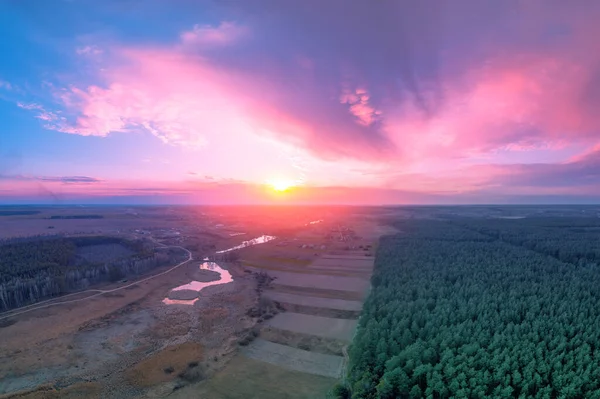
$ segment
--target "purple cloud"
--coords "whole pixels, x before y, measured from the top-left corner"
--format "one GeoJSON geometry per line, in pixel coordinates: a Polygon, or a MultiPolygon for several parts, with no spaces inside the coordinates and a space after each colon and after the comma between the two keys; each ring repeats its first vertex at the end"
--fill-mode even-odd
{"type": "Polygon", "coordinates": [[[0,180],[27,181],[50,182],[57,183],[55,182],[66,184],[87,184],[100,183],[104,180],[86,176],[41,176],[19,175],[0,175],[0,180]]]}
{"type": "MultiPolygon", "coordinates": [[[[307,151],[316,165],[331,162],[363,162],[382,185],[392,180],[396,188],[426,192],[465,192],[492,187],[592,185],[597,178],[598,162],[593,157],[545,163],[536,158],[543,152],[557,153],[569,145],[590,149],[598,144],[600,93],[600,53],[594,51],[600,32],[600,3],[591,2],[580,8],[572,2],[446,1],[315,1],[287,2],[274,0],[185,3],[185,13],[198,19],[173,32],[170,40],[139,42],[117,38],[79,49],[84,56],[102,47],[104,64],[86,66],[93,72],[84,79],[51,88],[61,113],[46,104],[22,103],[20,107],[34,112],[47,128],[70,134],[102,136],[143,130],[167,144],[206,149],[218,138],[234,146],[244,137],[264,137],[307,151]],[[530,153],[526,164],[501,165],[499,153],[530,153]]],[[[243,151],[251,157],[254,148],[245,141],[243,151]]]]}

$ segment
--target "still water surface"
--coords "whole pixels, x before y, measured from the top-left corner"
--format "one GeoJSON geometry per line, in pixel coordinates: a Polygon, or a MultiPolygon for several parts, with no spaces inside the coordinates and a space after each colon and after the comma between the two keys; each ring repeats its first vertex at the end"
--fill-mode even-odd
{"type": "Polygon", "coordinates": [[[275,239],[277,237],[272,236],[265,235],[258,237],[251,240],[245,241],[241,244],[234,247],[219,251],[216,252],[216,254],[221,254],[248,247],[251,246],[268,242],[275,239]]]}
{"type": "MultiPolygon", "coordinates": [[[[220,277],[218,280],[207,282],[191,281],[190,283],[176,287],[171,291],[186,290],[190,290],[199,292],[204,288],[215,285],[225,284],[233,281],[231,274],[226,270],[222,268],[215,262],[210,262],[206,257],[204,262],[198,267],[202,270],[210,270],[219,273],[220,277]]],[[[226,253],[232,251],[254,245],[265,243],[276,238],[277,237],[264,235],[254,239],[246,241],[239,245],[228,249],[215,252],[218,254],[226,253]]],[[[166,298],[162,302],[167,305],[176,304],[183,304],[190,305],[195,303],[199,299],[197,298],[190,300],[177,300],[166,298]]]]}

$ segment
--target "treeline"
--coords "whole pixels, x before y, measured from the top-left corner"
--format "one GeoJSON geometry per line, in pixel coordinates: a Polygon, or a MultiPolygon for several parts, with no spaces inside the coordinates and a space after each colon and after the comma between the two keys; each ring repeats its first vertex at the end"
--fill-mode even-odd
{"type": "Polygon", "coordinates": [[[337,397],[362,398],[600,398],[600,266],[592,261],[587,248],[595,248],[593,234],[586,234],[584,230],[596,226],[572,226],[572,221],[518,221],[485,224],[491,221],[463,220],[460,226],[453,222],[426,220],[407,220],[397,225],[403,234],[382,238],[378,249],[371,293],[365,304],[356,336],[349,350],[350,362],[345,383],[336,388],[337,397]],[[547,254],[529,249],[535,240],[542,236],[575,263],[567,263],[547,254]],[[578,233],[581,243],[570,249],[578,233]]]}
{"type": "Polygon", "coordinates": [[[40,211],[22,210],[0,210],[0,216],[24,216],[35,215],[41,213],[40,211]]]}
{"type": "Polygon", "coordinates": [[[95,237],[55,237],[47,239],[16,241],[0,245],[0,311],[7,310],[85,288],[93,284],[105,281],[116,281],[126,276],[142,274],[156,267],[174,262],[184,257],[184,252],[164,249],[155,252],[151,242],[125,240],[117,237],[95,237]],[[100,261],[93,261],[94,257],[89,255],[90,250],[103,251],[100,261]],[[114,256],[104,253],[107,251],[114,251],[114,256]],[[86,251],[86,256],[80,256],[81,251],[86,251]]]}
{"type": "Polygon", "coordinates": [[[50,216],[50,219],[103,219],[104,217],[103,215],[91,214],[87,215],[54,215],[50,216]]]}
{"type": "Polygon", "coordinates": [[[459,222],[458,226],[479,232],[489,237],[527,248],[540,253],[552,256],[562,261],[573,264],[600,263],[600,218],[542,218],[538,217],[514,220],[493,219],[489,220],[474,220],[467,222],[459,222]]]}

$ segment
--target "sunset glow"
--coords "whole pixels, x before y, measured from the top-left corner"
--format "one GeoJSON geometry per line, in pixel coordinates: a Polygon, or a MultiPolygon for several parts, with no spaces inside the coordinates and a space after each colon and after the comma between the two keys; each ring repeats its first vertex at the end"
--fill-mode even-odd
{"type": "Polygon", "coordinates": [[[366,200],[370,203],[455,203],[592,202],[600,200],[600,120],[596,111],[600,104],[599,57],[594,40],[600,33],[600,2],[577,7],[568,2],[486,2],[471,0],[459,2],[371,2],[367,1],[237,2],[230,7],[218,2],[173,4],[163,0],[150,0],[151,6],[139,9],[114,0],[99,2],[42,2],[36,11],[9,1],[0,5],[5,40],[0,46],[4,54],[14,54],[0,73],[0,113],[4,122],[0,130],[0,197],[4,202],[183,203],[231,201],[270,202],[272,192],[289,192],[291,187],[301,185],[303,202],[366,200]],[[275,171],[286,177],[269,182],[271,193],[264,191],[265,178],[275,171]],[[53,15],[40,23],[39,15],[53,15]]]}
{"type": "Polygon", "coordinates": [[[279,179],[274,179],[276,180],[272,180],[268,183],[272,188],[272,189],[278,192],[282,192],[286,191],[292,187],[295,186],[295,183],[289,180],[279,179]]]}

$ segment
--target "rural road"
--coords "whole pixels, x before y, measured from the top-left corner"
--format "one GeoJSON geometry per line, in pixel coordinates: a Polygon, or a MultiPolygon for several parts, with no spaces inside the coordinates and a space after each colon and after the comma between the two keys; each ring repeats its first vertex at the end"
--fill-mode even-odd
{"type": "Polygon", "coordinates": [[[168,246],[158,243],[160,245],[167,248],[178,248],[184,250],[188,255],[188,259],[165,271],[117,288],[106,290],[92,289],[66,295],[62,297],[50,299],[45,301],[8,311],[0,314],[0,320],[5,319],[32,311],[50,307],[52,306],[80,302],[103,295],[103,294],[115,292],[144,282],[164,275],[184,265],[193,260],[192,253],[187,249],[180,246],[168,246]],[[84,298],[50,303],[49,302],[75,295],[78,295],[96,292],[94,294],[84,298]]]}

